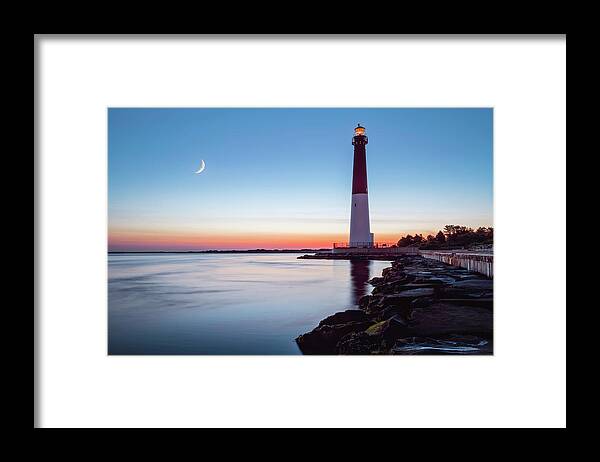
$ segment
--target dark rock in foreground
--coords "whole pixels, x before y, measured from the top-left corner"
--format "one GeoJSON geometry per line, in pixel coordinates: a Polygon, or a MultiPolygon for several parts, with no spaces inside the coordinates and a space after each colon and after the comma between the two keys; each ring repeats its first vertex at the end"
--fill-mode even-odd
{"type": "Polygon", "coordinates": [[[413,355],[446,355],[450,354],[467,355],[473,355],[492,354],[492,342],[487,339],[475,336],[459,335],[453,335],[451,336],[434,338],[422,337],[415,337],[403,338],[397,341],[395,345],[390,349],[390,354],[413,355]]]}
{"type": "Polygon", "coordinates": [[[336,346],[344,335],[357,331],[362,331],[369,327],[372,323],[367,315],[362,310],[348,310],[343,312],[339,312],[322,320],[314,330],[308,333],[299,336],[296,340],[302,352],[306,354],[337,354],[336,346]]]}
{"type": "Polygon", "coordinates": [[[371,279],[370,283],[375,287],[371,295],[363,296],[359,302],[359,308],[336,313],[321,321],[315,329],[298,337],[296,341],[304,354],[337,354],[354,355],[377,354],[438,354],[480,355],[493,353],[493,280],[434,260],[412,255],[399,257],[382,272],[382,276],[371,279]]]}

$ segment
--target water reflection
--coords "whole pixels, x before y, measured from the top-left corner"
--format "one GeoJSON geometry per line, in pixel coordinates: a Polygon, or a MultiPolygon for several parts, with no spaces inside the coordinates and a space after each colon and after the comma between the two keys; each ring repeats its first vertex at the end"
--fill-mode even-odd
{"type": "Polygon", "coordinates": [[[350,260],[350,274],[352,285],[352,303],[357,305],[361,297],[367,294],[367,282],[369,279],[371,262],[367,260],[350,260]]]}
{"type": "Polygon", "coordinates": [[[116,354],[301,354],[294,340],[299,335],[310,331],[323,319],[332,314],[349,308],[371,289],[367,282],[370,276],[378,276],[390,263],[383,261],[313,260],[296,259],[301,254],[162,254],[117,254],[109,256],[108,305],[108,353],[116,354]]]}

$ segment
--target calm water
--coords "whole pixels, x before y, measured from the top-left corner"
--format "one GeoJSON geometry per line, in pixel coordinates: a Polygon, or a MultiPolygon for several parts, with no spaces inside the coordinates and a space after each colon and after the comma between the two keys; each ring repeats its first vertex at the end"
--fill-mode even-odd
{"type": "Polygon", "coordinates": [[[379,274],[391,263],[382,261],[297,260],[298,254],[113,254],[108,257],[108,288],[109,354],[301,354],[294,341],[297,336],[314,328],[322,318],[339,311],[354,307],[360,297],[371,290],[366,280],[379,274]]]}

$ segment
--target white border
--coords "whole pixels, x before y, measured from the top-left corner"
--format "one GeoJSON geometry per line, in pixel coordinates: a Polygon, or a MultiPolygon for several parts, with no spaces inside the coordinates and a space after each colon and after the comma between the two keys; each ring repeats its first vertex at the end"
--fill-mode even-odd
{"type": "Polygon", "coordinates": [[[566,209],[566,42],[564,37],[537,39],[482,39],[412,38],[326,39],[168,38],[152,39],[37,37],[40,193],[40,322],[39,427],[270,427],[324,426],[443,427],[564,426],[566,421],[565,249],[566,209]],[[496,230],[495,357],[107,357],[106,350],[106,110],[107,106],[145,106],[196,107],[219,106],[368,106],[372,107],[493,106],[495,110],[495,226],[496,230]]]}

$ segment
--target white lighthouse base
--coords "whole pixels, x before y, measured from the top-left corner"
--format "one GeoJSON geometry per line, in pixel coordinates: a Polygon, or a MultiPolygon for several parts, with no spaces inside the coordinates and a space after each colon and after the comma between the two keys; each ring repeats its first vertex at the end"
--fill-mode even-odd
{"type": "Polygon", "coordinates": [[[373,235],[370,231],[368,197],[367,193],[352,194],[350,236],[349,245],[352,247],[370,247],[373,243],[373,235]]]}

